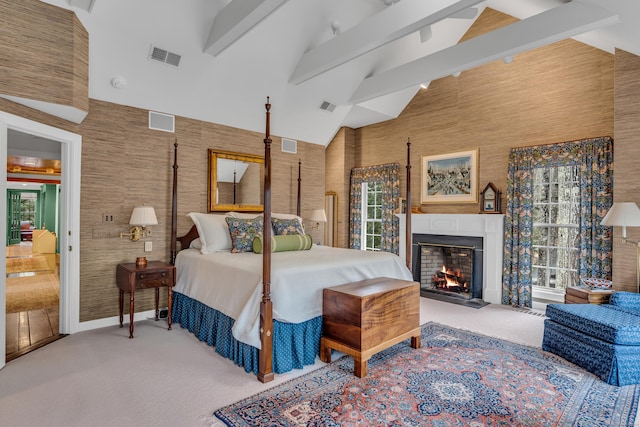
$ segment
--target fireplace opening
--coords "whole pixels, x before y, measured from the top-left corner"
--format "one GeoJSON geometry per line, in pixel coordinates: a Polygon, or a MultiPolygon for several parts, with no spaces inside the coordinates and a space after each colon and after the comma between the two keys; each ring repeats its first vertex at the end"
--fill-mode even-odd
{"type": "Polygon", "coordinates": [[[432,291],[445,294],[469,299],[473,298],[472,289],[473,259],[473,247],[444,245],[427,243],[419,243],[421,272],[421,289],[425,291],[432,291]]]}
{"type": "Polygon", "coordinates": [[[479,302],[483,306],[482,293],[483,237],[413,234],[413,264],[414,280],[420,283],[422,296],[463,304],[479,302]]]}

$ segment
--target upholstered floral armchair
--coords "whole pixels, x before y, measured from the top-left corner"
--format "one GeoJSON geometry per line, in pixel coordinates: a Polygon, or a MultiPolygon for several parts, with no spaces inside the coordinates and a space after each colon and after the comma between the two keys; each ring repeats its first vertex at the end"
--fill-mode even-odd
{"type": "Polygon", "coordinates": [[[542,349],[554,353],[591,372],[609,384],[620,386],[640,383],[640,294],[627,292],[613,292],[609,304],[600,305],[588,304],[552,304],[547,306],[542,349]]]}

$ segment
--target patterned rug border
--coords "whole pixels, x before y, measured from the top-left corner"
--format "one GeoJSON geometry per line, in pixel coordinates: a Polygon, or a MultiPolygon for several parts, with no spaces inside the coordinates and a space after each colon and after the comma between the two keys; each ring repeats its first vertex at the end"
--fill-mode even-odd
{"type": "MultiPolygon", "coordinates": [[[[529,359],[534,366],[540,360],[539,368],[544,369],[544,365],[551,363],[559,365],[561,371],[576,382],[576,390],[569,397],[561,417],[552,424],[535,424],[525,423],[508,425],[562,426],[633,426],[637,414],[640,394],[640,386],[613,387],[607,384],[586,371],[555,355],[543,351],[539,348],[432,322],[421,325],[423,349],[428,348],[435,349],[440,348],[436,341],[447,341],[454,337],[461,342],[472,342],[481,350],[503,351],[523,359],[529,359]]],[[[244,407],[250,408],[243,412],[250,417],[256,415],[260,410],[258,403],[267,401],[272,396],[285,395],[289,398],[300,395],[304,396],[318,388],[333,384],[332,381],[342,384],[358,384],[358,381],[368,381],[377,366],[382,364],[397,355],[401,357],[404,353],[415,352],[406,341],[374,355],[369,361],[369,377],[360,379],[353,376],[353,359],[348,356],[343,356],[329,364],[215,411],[212,417],[230,427],[261,425],[297,426],[302,425],[343,425],[325,417],[319,424],[317,419],[310,420],[304,418],[304,414],[282,411],[287,418],[281,417],[272,419],[252,418],[261,422],[245,422],[237,414],[244,407]],[[291,387],[300,389],[287,392],[291,387]]],[[[497,420],[495,424],[484,424],[467,419],[464,424],[444,424],[440,421],[434,420],[433,426],[457,425],[470,425],[481,427],[492,425],[506,425],[497,420]]],[[[284,407],[282,403],[274,402],[270,409],[277,412],[284,407]]],[[[413,425],[396,419],[385,425],[413,425]]],[[[298,407],[304,406],[297,396],[298,407]]],[[[443,377],[447,376],[444,370],[443,377]]]]}

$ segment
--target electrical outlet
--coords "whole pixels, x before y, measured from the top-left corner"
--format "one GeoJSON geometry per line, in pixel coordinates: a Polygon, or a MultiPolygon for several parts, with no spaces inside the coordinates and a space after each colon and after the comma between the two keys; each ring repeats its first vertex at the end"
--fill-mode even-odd
{"type": "Polygon", "coordinates": [[[114,216],[111,214],[103,213],[102,216],[102,222],[105,223],[110,223],[114,222],[114,216]]]}
{"type": "Polygon", "coordinates": [[[168,316],[168,308],[161,308],[159,311],[159,319],[166,319],[168,316]]]}
{"type": "Polygon", "coordinates": [[[145,241],[144,244],[144,251],[147,252],[151,252],[152,250],[152,241],[145,241]]]}

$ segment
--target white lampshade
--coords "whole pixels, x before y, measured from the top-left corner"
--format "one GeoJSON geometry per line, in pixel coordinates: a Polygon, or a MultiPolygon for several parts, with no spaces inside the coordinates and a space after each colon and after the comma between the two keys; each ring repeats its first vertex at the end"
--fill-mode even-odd
{"type": "Polygon", "coordinates": [[[601,225],[608,226],[622,226],[622,238],[626,238],[626,226],[636,227],[640,227],[640,208],[633,202],[624,202],[622,203],[614,203],[601,222],[601,225]]]}
{"type": "Polygon", "coordinates": [[[322,209],[315,209],[317,210],[312,210],[310,218],[311,221],[320,222],[326,222],[327,218],[324,210],[322,209]]]}
{"type": "Polygon", "coordinates": [[[151,206],[139,206],[134,208],[131,215],[129,224],[139,226],[145,227],[149,225],[157,225],[158,223],[154,208],[151,206]]]}

